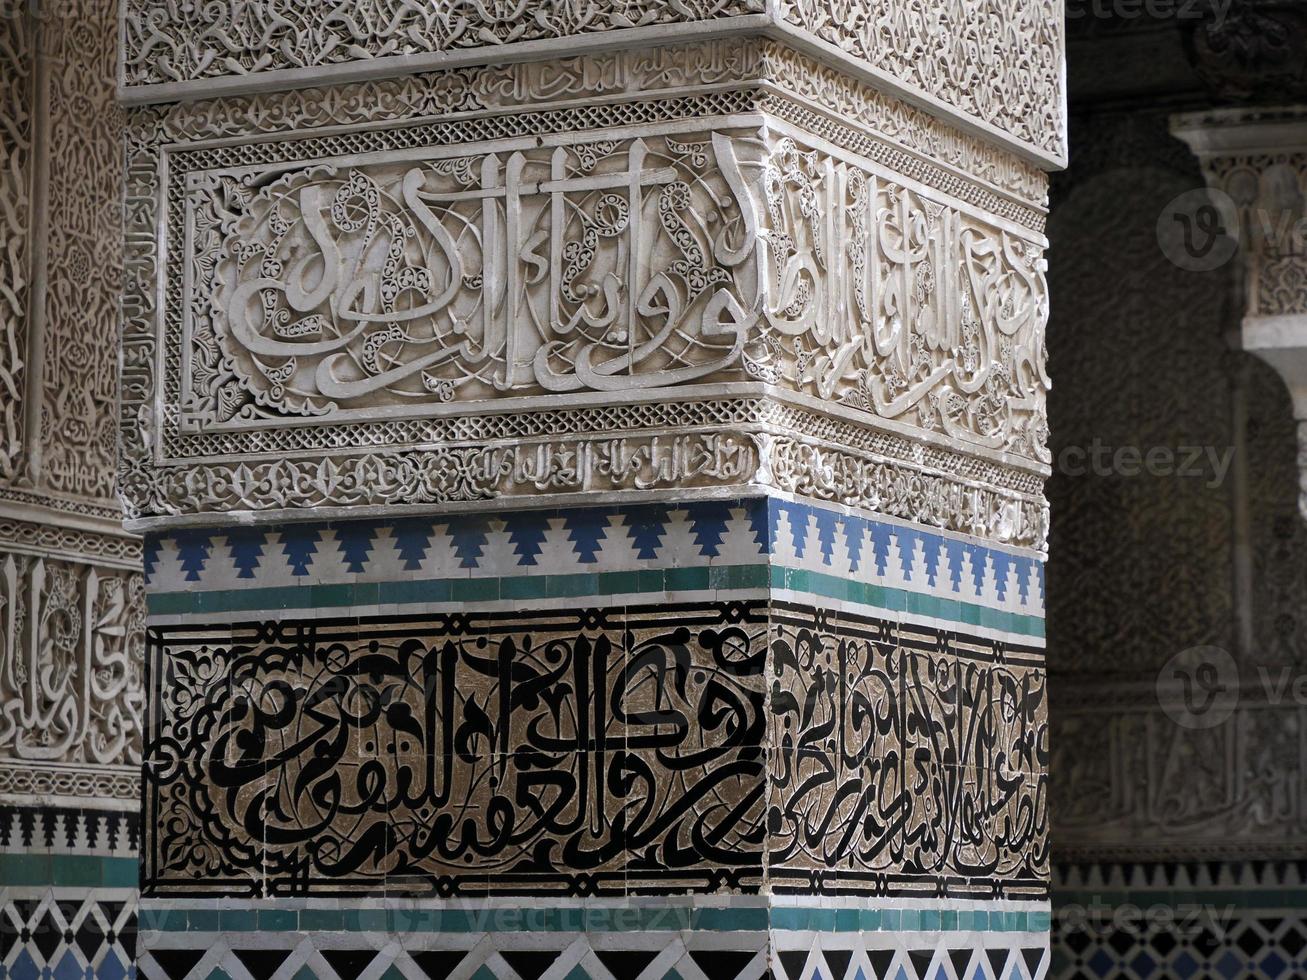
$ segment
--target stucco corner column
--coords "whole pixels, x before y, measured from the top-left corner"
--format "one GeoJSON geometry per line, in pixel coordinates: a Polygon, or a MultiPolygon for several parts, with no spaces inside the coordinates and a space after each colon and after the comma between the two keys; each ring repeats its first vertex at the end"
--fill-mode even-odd
{"type": "Polygon", "coordinates": [[[1242,347],[1264,360],[1278,373],[1288,389],[1299,434],[1299,511],[1307,520],[1307,106],[1290,106],[1273,108],[1234,109],[1175,116],[1171,130],[1198,155],[1208,187],[1211,211],[1232,246],[1238,248],[1244,305],[1241,333],[1242,347]]]}
{"type": "Polygon", "coordinates": [[[122,482],[131,527],[144,533],[150,631],[140,967],[144,976],[663,980],[1043,977],[1049,920],[1043,569],[1047,524],[1045,171],[1065,160],[1059,3],[861,4],[854,31],[819,4],[712,3],[530,4],[519,14],[360,0],[352,20],[268,0],[199,30],[180,5],[126,0],[121,88],[129,113],[122,482]]]}

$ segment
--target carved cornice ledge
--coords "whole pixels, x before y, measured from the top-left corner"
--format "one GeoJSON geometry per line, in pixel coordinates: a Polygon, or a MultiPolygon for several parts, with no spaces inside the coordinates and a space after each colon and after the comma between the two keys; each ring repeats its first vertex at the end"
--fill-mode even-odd
{"type": "Polygon", "coordinates": [[[388,79],[412,73],[493,63],[502,65],[718,40],[737,47],[765,37],[802,50],[846,75],[924,109],[964,131],[979,135],[1046,167],[1061,168],[1066,161],[1063,5],[1055,0],[960,0],[956,3],[904,6],[885,0],[832,4],[825,0],[633,0],[620,4],[547,0],[511,8],[452,0],[427,8],[398,0],[334,0],[317,4],[276,0],[251,0],[225,9],[170,0],[121,0],[119,96],[127,104],[146,104],[388,79]]]}
{"type": "Polygon", "coordinates": [[[1172,133],[1187,143],[1200,160],[1213,207],[1230,237],[1237,238],[1245,301],[1241,332],[1242,347],[1265,361],[1281,376],[1291,396],[1299,441],[1299,511],[1307,520],[1307,105],[1272,108],[1232,109],[1176,116],[1172,121],[1172,133]]]}

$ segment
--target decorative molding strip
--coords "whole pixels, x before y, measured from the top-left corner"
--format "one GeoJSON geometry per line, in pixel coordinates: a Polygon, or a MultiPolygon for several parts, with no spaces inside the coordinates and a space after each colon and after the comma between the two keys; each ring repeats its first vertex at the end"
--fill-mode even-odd
{"type": "Polygon", "coordinates": [[[138,808],[141,784],[139,767],[110,766],[0,760],[0,799],[12,802],[51,802],[52,798],[64,803],[83,802],[93,800],[120,807],[138,808]]]}
{"type": "Polygon", "coordinates": [[[142,544],[139,538],[122,533],[104,534],[41,522],[0,518],[0,548],[9,551],[25,551],[87,564],[99,564],[134,571],[140,570],[142,557],[142,544]]]}
{"type": "Polygon", "coordinates": [[[573,980],[828,980],[1041,980],[1048,975],[1047,934],[977,934],[864,932],[817,938],[811,933],[687,932],[670,934],[627,932],[608,935],[584,932],[537,937],[510,932],[428,936],[407,933],[402,948],[392,934],[377,932],[253,936],[237,933],[197,933],[141,937],[150,950],[141,954],[140,973],[149,980],[205,980],[219,971],[235,980],[286,980],[307,974],[322,980],[355,980],[367,976],[420,980],[467,976],[482,980],[516,980],[523,976],[565,976],[573,980]]]}
{"type": "Polygon", "coordinates": [[[975,0],[903,11],[885,0],[863,0],[837,7],[826,0],[790,0],[775,6],[759,0],[717,0],[692,4],[645,0],[616,7],[596,2],[584,10],[552,0],[531,10],[504,11],[457,2],[434,11],[420,11],[398,0],[346,0],[311,9],[286,0],[259,0],[205,19],[177,0],[123,0],[119,85],[127,101],[172,101],[213,93],[238,94],[259,90],[313,86],[363,78],[381,79],[442,66],[545,60],[576,52],[588,55],[625,47],[634,49],[724,35],[737,47],[764,33],[803,48],[892,94],[926,106],[954,125],[972,129],[1049,165],[1065,163],[1065,126],[1061,7],[1051,0],[1028,4],[975,0]]]}

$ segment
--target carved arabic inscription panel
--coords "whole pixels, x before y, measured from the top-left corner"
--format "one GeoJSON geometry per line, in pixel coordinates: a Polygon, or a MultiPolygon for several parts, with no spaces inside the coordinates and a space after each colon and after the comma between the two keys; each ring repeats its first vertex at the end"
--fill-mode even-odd
{"type": "MultiPolygon", "coordinates": [[[[169,267],[170,318],[183,309],[176,402],[164,406],[187,432],[247,430],[299,419],[339,422],[392,416],[473,412],[494,399],[600,392],[620,397],[703,381],[761,381],[975,444],[1045,461],[1043,325],[1048,311],[1040,244],[904,185],[858,162],[819,152],[775,131],[724,129],[631,136],[533,137],[462,146],[329,155],[270,166],[237,158],[268,158],[269,145],[173,153],[174,184],[185,178],[185,207],[173,209],[172,236],[185,238],[185,268],[169,267]]],[[[317,139],[316,150],[346,149],[350,140],[317,139]]]]}

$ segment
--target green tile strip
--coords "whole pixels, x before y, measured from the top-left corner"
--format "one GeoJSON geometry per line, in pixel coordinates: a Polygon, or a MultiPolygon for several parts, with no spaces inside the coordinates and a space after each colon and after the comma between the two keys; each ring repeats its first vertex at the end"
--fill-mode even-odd
{"type": "Polygon", "coordinates": [[[137,888],[139,883],[139,861],[134,857],[110,857],[34,852],[20,853],[0,853],[0,885],[7,887],[59,886],[86,887],[137,888]]]}
{"type": "Polygon", "coordinates": [[[818,572],[763,564],[746,564],[578,574],[418,580],[377,583],[348,583],[202,591],[152,592],[147,597],[147,609],[151,615],[188,615],[307,608],[334,608],[376,605],[489,601],[701,591],[724,591],[773,588],[826,597],[861,605],[994,629],[1018,635],[1044,637],[1044,618],[852,580],[818,572]]]}
{"type": "Polygon", "coordinates": [[[356,908],[352,909],[252,909],[224,910],[143,908],[140,914],[141,929],[170,932],[279,932],[312,931],[419,933],[548,932],[632,932],[809,930],[828,932],[892,931],[939,931],[1042,932],[1050,927],[1049,911],[910,909],[749,908],[619,907],[534,908],[514,907],[481,910],[356,908]]]}

